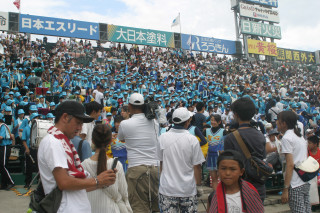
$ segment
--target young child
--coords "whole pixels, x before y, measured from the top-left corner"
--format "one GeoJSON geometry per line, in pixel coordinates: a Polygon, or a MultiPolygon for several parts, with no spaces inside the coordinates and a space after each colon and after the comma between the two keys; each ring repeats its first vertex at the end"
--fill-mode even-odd
{"type": "Polygon", "coordinates": [[[264,213],[264,207],[259,195],[256,189],[253,185],[248,182],[244,181],[241,177],[245,172],[243,160],[241,154],[236,151],[232,150],[226,150],[220,154],[217,161],[218,169],[219,176],[221,181],[217,186],[217,190],[212,193],[209,197],[208,202],[208,213],[221,213],[236,212],[259,213],[264,213]]]}
{"type": "Polygon", "coordinates": [[[226,133],[225,133],[220,115],[216,114],[212,114],[210,117],[211,124],[211,128],[207,128],[204,132],[204,134],[206,137],[209,145],[207,158],[206,162],[207,166],[207,168],[209,171],[212,178],[212,187],[215,191],[218,183],[217,168],[217,159],[220,151],[223,151],[223,138],[226,133]]]}
{"type": "Polygon", "coordinates": [[[309,137],[308,136],[307,142],[308,140],[308,156],[311,156],[319,162],[320,165],[320,155],[319,144],[319,140],[318,136],[314,135],[313,135],[309,137]]]}
{"type": "Polygon", "coordinates": [[[120,124],[123,119],[124,118],[120,115],[119,115],[114,118],[114,124],[115,126],[111,129],[112,131],[112,136],[111,149],[113,157],[118,157],[119,161],[122,163],[125,174],[126,172],[128,167],[127,158],[127,152],[126,148],[125,143],[119,140],[117,136],[118,135],[118,131],[120,124]]]}

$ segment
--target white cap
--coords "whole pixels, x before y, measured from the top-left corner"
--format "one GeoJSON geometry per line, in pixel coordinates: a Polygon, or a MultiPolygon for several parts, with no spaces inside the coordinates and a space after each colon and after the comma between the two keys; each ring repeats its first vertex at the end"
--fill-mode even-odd
{"type": "Polygon", "coordinates": [[[133,105],[142,105],[144,104],[144,100],[143,95],[142,95],[138,93],[134,93],[130,96],[129,100],[129,103],[133,105]]]}
{"type": "Polygon", "coordinates": [[[183,107],[181,107],[177,109],[173,112],[172,119],[172,120],[175,124],[179,124],[184,122],[188,120],[193,115],[192,112],[188,111],[187,108],[183,107]]]}

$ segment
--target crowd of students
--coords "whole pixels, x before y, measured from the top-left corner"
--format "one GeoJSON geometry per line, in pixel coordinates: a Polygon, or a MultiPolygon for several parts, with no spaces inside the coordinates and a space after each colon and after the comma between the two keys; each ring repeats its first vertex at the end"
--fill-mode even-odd
{"type": "MultiPolygon", "coordinates": [[[[158,119],[160,137],[170,131],[175,131],[180,125],[196,137],[206,161],[205,166],[210,172],[212,187],[216,192],[213,196],[210,211],[215,212],[222,208],[226,208],[225,203],[233,199],[228,196],[238,192],[254,194],[258,192],[260,196],[252,196],[262,202],[265,197],[265,186],[247,178],[239,179],[243,173],[245,158],[231,133],[236,128],[250,148],[258,157],[272,163],[276,173],[282,170],[284,159],[291,166],[304,159],[308,154],[320,160],[318,149],[320,129],[319,101],[320,95],[319,66],[295,65],[256,61],[244,61],[240,59],[216,56],[212,54],[191,52],[183,50],[110,44],[110,48],[95,47],[88,41],[72,39],[68,41],[59,38],[55,45],[48,45],[41,40],[31,41],[28,36],[21,34],[7,34],[3,32],[0,36],[4,52],[0,57],[1,85],[0,144],[1,162],[1,189],[11,189],[14,183],[7,169],[11,145],[21,144],[26,155],[26,187],[30,184],[34,163],[37,159],[37,145],[30,142],[31,125],[33,120],[40,119],[54,120],[56,115],[55,111],[58,106],[67,100],[73,100],[85,106],[86,114],[93,118],[91,122],[83,124],[82,128],[71,140],[79,154],[84,168],[94,176],[110,166],[112,157],[118,157],[121,163],[117,167],[117,181],[108,192],[88,192],[89,201],[97,207],[102,193],[117,200],[121,200],[120,208],[130,213],[131,209],[126,187],[125,175],[130,165],[123,129],[119,139],[118,134],[125,121],[130,119],[130,97],[134,94],[139,94],[145,99],[153,99],[164,112],[166,119],[158,119]],[[192,115],[186,127],[173,120],[174,112],[181,108],[186,108],[192,115]],[[238,180],[233,182],[223,177],[226,170],[237,171],[238,180]],[[106,164],[97,167],[101,169],[96,171],[96,162],[106,161],[106,164]],[[102,158],[101,153],[108,153],[108,159],[102,158]],[[225,195],[226,202],[221,202],[221,193],[225,195]],[[297,148],[295,141],[302,141],[297,148]],[[100,136],[109,140],[100,141],[100,136]],[[84,62],[83,57],[90,60],[84,62]],[[232,182],[230,189],[228,181],[232,182]]],[[[302,190],[304,194],[309,190],[292,170],[290,176],[286,172],[283,196],[284,203],[288,200],[288,192],[293,196],[289,203],[292,210],[299,204],[302,209],[310,204],[300,205],[300,201],[308,199],[300,197],[302,190]]],[[[242,202],[233,204],[236,207],[247,202],[257,202],[241,196],[242,202]]],[[[264,207],[245,205],[258,212],[264,207]]],[[[160,193],[162,202],[167,202],[168,195],[160,193]]],[[[200,157],[191,167],[202,163],[200,157]]],[[[101,210],[92,209],[93,213],[101,210]]],[[[163,159],[159,155],[157,161],[163,159]]],[[[109,205],[106,199],[104,204],[109,205]]]]}

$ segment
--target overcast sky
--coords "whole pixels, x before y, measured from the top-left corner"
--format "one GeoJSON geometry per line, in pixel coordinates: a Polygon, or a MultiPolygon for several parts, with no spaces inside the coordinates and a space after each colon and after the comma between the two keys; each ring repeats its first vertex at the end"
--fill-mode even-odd
{"type": "MultiPolygon", "coordinates": [[[[176,29],[171,29],[172,22],[179,12],[181,13],[181,19],[182,33],[192,34],[222,39],[235,40],[235,26],[233,13],[230,8],[230,0],[88,0],[21,0],[21,12],[24,14],[36,15],[96,22],[119,25],[168,31],[179,31],[179,27],[176,29]]],[[[320,6],[320,0],[279,0],[280,25],[282,29],[282,40],[275,40],[278,47],[312,51],[320,50],[320,19],[318,13],[320,6]]],[[[0,11],[7,12],[18,12],[17,8],[11,3],[15,0],[2,0],[0,11]]]]}

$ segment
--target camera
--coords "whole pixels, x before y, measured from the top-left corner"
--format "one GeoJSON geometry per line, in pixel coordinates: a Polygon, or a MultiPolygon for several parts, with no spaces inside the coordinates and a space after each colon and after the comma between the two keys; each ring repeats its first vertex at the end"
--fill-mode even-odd
{"type": "Polygon", "coordinates": [[[147,119],[152,120],[150,119],[154,119],[156,118],[156,114],[159,107],[159,105],[154,101],[154,97],[152,96],[148,96],[145,101],[145,108],[144,113],[147,119]]]}

